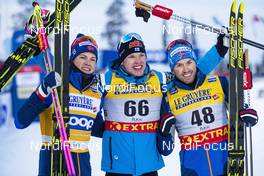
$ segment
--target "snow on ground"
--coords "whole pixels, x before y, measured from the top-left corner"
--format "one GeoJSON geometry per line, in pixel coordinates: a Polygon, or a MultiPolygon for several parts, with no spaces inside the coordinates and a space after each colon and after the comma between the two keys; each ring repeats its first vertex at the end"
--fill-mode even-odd
{"type": "MultiPolygon", "coordinates": [[[[14,176],[18,175],[23,176],[32,176],[37,175],[38,161],[38,149],[34,148],[34,144],[38,144],[40,139],[40,135],[39,124],[35,123],[23,130],[19,130],[15,129],[14,125],[11,123],[8,128],[0,128],[0,176],[14,176]]],[[[264,90],[264,79],[256,79],[254,83],[254,87],[251,96],[251,101],[252,107],[256,108],[258,112],[259,118],[259,123],[253,128],[253,132],[254,172],[254,176],[262,176],[262,164],[264,156],[263,148],[264,144],[264,137],[263,133],[264,125],[264,110],[263,106],[264,90]]],[[[178,158],[179,145],[176,144],[176,147],[173,153],[169,156],[164,158],[166,167],[165,167],[159,171],[160,176],[180,176],[179,163],[179,156],[178,158]]],[[[105,174],[100,171],[101,153],[101,139],[96,138],[92,138],[91,145],[91,159],[93,176],[102,176],[105,174]]]]}

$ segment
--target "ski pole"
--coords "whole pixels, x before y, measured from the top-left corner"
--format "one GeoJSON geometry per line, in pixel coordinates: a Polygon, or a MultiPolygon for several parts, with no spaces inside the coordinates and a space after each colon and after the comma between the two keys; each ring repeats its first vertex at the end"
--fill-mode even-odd
{"type": "MultiPolygon", "coordinates": [[[[246,175],[248,175],[248,167],[250,170],[250,175],[253,176],[253,160],[252,137],[252,128],[250,123],[247,123],[244,128],[245,129],[245,133],[246,139],[245,137],[246,157],[246,175]],[[249,128],[249,146],[248,145],[247,130],[246,126],[250,127],[249,128]],[[248,149],[249,147],[249,152],[248,153],[248,149]],[[247,163],[250,162],[249,164],[247,163]]],[[[253,85],[252,80],[252,74],[250,68],[249,70],[248,55],[248,49],[246,49],[244,55],[244,63],[245,61],[244,67],[245,67],[243,75],[244,80],[243,81],[243,87],[247,94],[247,101],[244,100],[246,104],[244,105],[248,106],[244,108],[249,108],[250,106],[250,94],[249,90],[252,89],[253,85]]]]}
{"type": "MultiPolygon", "coordinates": [[[[173,10],[163,6],[159,5],[155,5],[154,7],[146,3],[142,2],[139,0],[135,0],[135,5],[134,3],[135,8],[141,9],[145,10],[149,12],[153,15],[161,18],[167,20],[173,19],[174,20],[188,24],[198,28],[203,29],[210,32],[220,34],[224,32],[220,29],[200,22],[183,17],[180,16],[176,14],[173,14],[173,10]]],[[[254,47],[264,50],[264,45],[245,38],[242,38],[243,43],[245,43],[254,47]]],[[[229,37],[228,33],[227,32],[225,35],[228,39],[229,37]]],[[[222,29],[228,29],[228,28],[223,26],[222,29]]],[[[235,40],[237,37],[238,36],[235,36],[235,40]]]]}
{"type": "MultiPolygon", "coordinates": [[[[52,99],[54,106],[57,122],[61,139],[62,143],[63,150],[65,158],[67,168],[69,176],[76,176],[75,171],[70,150],[68,139],[66,132],[65,125],[61,111],[61,107],[59,101],[58,94],[56,89],[52,89],[52,99]]],[[[51,58],[50,60],[48,41],[46,33],[41,16],[40,12],[41,10],[37,2],[33,2],[34,11],[34,15],[38,32],[38,37],[39,45],[40,49],[43,54],[45,64],[46,68],[46,72],[48,73],[53,70],[52,69],[51,58]]]]}

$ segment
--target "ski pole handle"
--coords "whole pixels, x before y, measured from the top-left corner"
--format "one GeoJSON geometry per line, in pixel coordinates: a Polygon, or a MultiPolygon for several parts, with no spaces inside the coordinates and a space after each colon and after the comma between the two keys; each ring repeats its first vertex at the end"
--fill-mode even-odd
{"type": "Polygon", "coordinates": [[[173,13],[173,10],[165,7],[164,6],[156,5],[154,7],[153,6],[152,15],[159,17],[166,20],[169,20],[173,13]]]}
{"type": "Polygon", "coordinates": [[[46,50],[47,48],[48,50],[48,43],[47,36],[45,30],[45,28],[43,27],[38,29],[38,33],[39,47],[42,52],[46,50]]]}

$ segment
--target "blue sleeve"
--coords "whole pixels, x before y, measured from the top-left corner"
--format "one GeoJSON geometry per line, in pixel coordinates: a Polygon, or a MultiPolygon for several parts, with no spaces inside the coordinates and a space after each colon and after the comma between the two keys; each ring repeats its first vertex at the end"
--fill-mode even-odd
{"type": "Polygon", "coordinates": [[[107,72],[103,74],[100,74],[100,82],[99,86],[100,88],[99,92],[100,91],[103,97],[104,96],[106,95],[108,90],[106,89],[109,88],[110,85],[112,80],[112,73],[114,73],[110,70],[107,70],[109,71],[105,71],[107,72]]]}
{"type": "Polygon", "coordinates": [[[171,110],[169,104],[166,99],[167,99],[166,93],[164,93],[163,96],[162,100],[160,113],[160,117],[162,117],[168,114],[169,113],[171,113],[171,110]]]}
{"type": "Polygon", "coordinates": [[[216,47],[215,46],[211,48],[203,57],[198,60],[197,65],[197,66],[202,73],[206,75],[212,71],[214,69],[215,69],[220,62],[223,58],[221,57],[217,51],[216,47]]]}
{"type": "Polygon", "coordinates": [[[21,129],[25,128],[30,125],[41,112],[45,109],[49,107],[52,102],[51,97],[52,96],[47,97],[43,102],[42,100],[38,98],[37,94],[34,92],[30,96],[19,110],[17,116],[14,120],[14,121],[16,128],[21,129]]]}
{"type": "MultiPolygon", "coordinates": [[[[174,145],[174,143],[172,135],[170,135],[166,136],[162,135],[160,131],[158,131],[157,134],[157,147],[160,154],[166,156],[172,153],[174,145]]],[[[166,94],[164,94],[163,97],[161,106],[160,115],[161,118],[166,115],[167,115],[172,112],[171,111],[168,102],[166,100],[166,94]]]]}
{"type": "Polygon", "coordinates": [[[104,127],[104,122],[103,111],[102,113],[103,109],[103,96],[101,99],[100,110],[97,114],[96,119],[95,117],[94,123],[92,128],[92,132],[91,134],[92,136],[101,138],[103,137],[104,127]]]}
{"type": "Polygon", "coordinates": [[[158,132],[157,135],[157,146],[158,150],[161,155],[167,156],[173,152],[174,146],[174,141],[172,135],[166,136],[164,136],[158,132]]]}
{"type": "Polygon", "coordinates": [[[223,90],[225,95],[225,102],[228,102],[228,95],[229,97],[228,93],[229,95],[228,90],[228,82],[227,78],[223,76],[219,76],[219,77],[221,84],[223,90]]]}

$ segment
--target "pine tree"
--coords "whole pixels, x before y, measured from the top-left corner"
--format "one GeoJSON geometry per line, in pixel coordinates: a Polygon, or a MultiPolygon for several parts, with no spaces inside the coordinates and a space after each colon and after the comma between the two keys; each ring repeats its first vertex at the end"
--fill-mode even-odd
{"type": "Polygon", "coordinates": [[[106,26],[106,30],[103,34],[102,33],[103,37],[107,38],[107,40],[108,44],[111,49],[116,47],[119,41],[123,34],[122,28],[126,23],[127,25],[127,20],[123,17],[126,15],[122,12],[122,8],[124,5],[124,4],[123,0],[114,0],[112,4],[109,7],[106,13],[107,17],[108,15],[110,19],[107,23],[106,26]]]}

